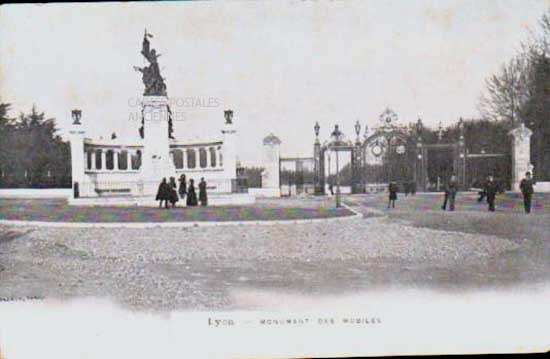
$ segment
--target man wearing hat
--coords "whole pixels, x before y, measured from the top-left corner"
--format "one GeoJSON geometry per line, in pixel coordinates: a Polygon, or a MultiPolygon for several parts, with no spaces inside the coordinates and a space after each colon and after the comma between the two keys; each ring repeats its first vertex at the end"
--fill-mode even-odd
{"type": "Polygon", "coordinates": [[[533,188],[534,182],[532,179],[531,174],[530,172],[526,172],[526,177],[520,181],[520,188],[523,196],[524,204],[524,208],[526,213],[529,214],[531,209],[531,201],[534,190],[533,188]]]}

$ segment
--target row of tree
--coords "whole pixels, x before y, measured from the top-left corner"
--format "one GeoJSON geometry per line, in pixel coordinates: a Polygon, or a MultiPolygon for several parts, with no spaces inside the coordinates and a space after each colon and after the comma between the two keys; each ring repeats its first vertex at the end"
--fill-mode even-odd
{"type": "Polygon", "coordinates": [[[54,118],[48,118],[33,106],[31,112],[27,114],[21,113],[17,118],[11,118],[9,114],[10,104],[0,104],[0,187],[6,188],[21,187],[39,188],[44,187],[71,187],[71,168],[70,145],[58,136],[54,118]]]}

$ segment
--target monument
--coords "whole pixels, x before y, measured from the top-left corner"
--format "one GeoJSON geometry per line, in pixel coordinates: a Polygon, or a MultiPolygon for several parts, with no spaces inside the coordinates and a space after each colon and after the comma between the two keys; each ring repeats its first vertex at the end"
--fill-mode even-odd
{"type": "Polygon", "coordinates": [[[173,137],[172,114],[165,81],[160,72],[158,59],[160,55],[151,47],[150,40],[153,36],[146,31],[143,38],[141,53],[147,62],[147,66],[141,67],[134,66],[134,69],[142,74],[141,79],[144,86],[143,96],[139,103],[141,107],[141,126],[135,138],[126,138],[119,136],[109,136],[96,139],[87,138],[81,118],[82,114],[80,110],[72,110],[73,124],[70,131],[72,172],[74,193],[69,200],[69,204],[82,205],[154,205],[154,198],[160,181],[164,178],[186,176],[187,180],[194,179],[197,184],[202,177],[207,181],[210,205],[254,203],[255,196],[245,193],[236,193],[237,171],[237,131],[234,123],[232,110],[223,111],[225,122],[218,133],[208,140],[191,142],[173,137]]]}

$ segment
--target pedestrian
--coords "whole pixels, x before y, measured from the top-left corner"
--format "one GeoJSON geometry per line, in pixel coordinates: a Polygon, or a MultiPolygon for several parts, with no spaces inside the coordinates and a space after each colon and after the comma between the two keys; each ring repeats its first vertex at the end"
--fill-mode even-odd
{"type": "Polygon", "coordinates": [[[204,179],[205,178],[201,178],[201,180],[199,184],[199,200],[201,204],[201,206],[207,206],[207,184],[204,179]]]}
{"type": "Polygon", "coordinates": [[[477,200],[479,204],[480,203],[487,197],[486,187],[488,180],[489,176],[487,176],[487,178],[485,182],[481,184],[482,188],[482,190],[478,192],[479,197],[478,198],[477,200]]]}
{"type": "Polygon", "coordinates": [[[487,196],[488,210],[494,213],[495,209],[495,202],[496,196],[498,189],[497,183],[494,180],[493,176],[489,175],[491,176],[488,176],[488,180],[485,186],[486,198],[487,196]]]}
{"type": "Polygon", "coordinates": [[[534,182],[531,176],[531,172],[526,172],[526,177],[520,181],[520,188],[523,196],[525,213],[529,214],[531,210],[531,204],[532,196],[534,192],[534,182]]]}
{"type": "Polygon", "coordinates": [[[410,183],[406,181],[403,184],[405,196],[408,196],[410,191],[410,183]]]}
{"type": "Polygon", "coordinates": [[[187,192],[187,206],[197,206],[197,198],[194,185],[194,181],[195,180],[191,179],[189,180],[189,184],[187,192]]]}
{"type": "Polygon", "coordinates": [[[458,191],[458,186],[457,179],[455,175],[452,175],[447,184],[445,188],[445,194],[444,201],[442,207],[443,210],[446,210],[447,204],[448,202],[449,204],[449,210],[454,212],[455,208],[455,201],[456,195],[458,191]]]}
{"type": "Polygon", "coordinates": [[[388,189],[389,195],[388,208],[395,208],[395,202],[397,199],[397,190],[398,192],[397,184],[393,181],[389,183],[388,189]]]}
{"type": "Polygon", "coordinates": [[[179,188],[178,190],[180,199],[184,200],[187,192],[187,187],[186,178],[185,174],[182,174],[179,179],[179,188]]]}
{"type": "Polygon", "coordinates": [[[175,203],[179,200],[177,192],[177,185],[174,177],[170,177],[169,188],[170,189],[169,196],[170,203],[172,204],[172,208],[175,208],[175,203]]]}
{"type": "Polygon", "coordinates": [[[416,193],[416,182],[411,182],[411,194],[414,196],[416,193]]]}
{"type": "Polygon", "coordinates": [[[165,206],[165,208],[169,208],[168,205],[169,195],[170,189],[168,184],[166,180],[166,178],[163,178],[158,188],[157,194],[156,196],[156,200],[160,201],[159,204],[159,208],[162,208],[162,204],[164,200],[165,206]]]}

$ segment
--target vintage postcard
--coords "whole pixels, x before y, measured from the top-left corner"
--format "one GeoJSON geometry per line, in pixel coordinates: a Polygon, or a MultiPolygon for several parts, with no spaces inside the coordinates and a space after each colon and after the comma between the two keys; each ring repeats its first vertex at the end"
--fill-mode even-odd
{"type": "Polygon", "coordinates": [[[281,358],[547,352],[550,346],[550,2],[542,0],[395,0],[243,1],[8,4],[0,6],[0,358],[281,358]]]}

